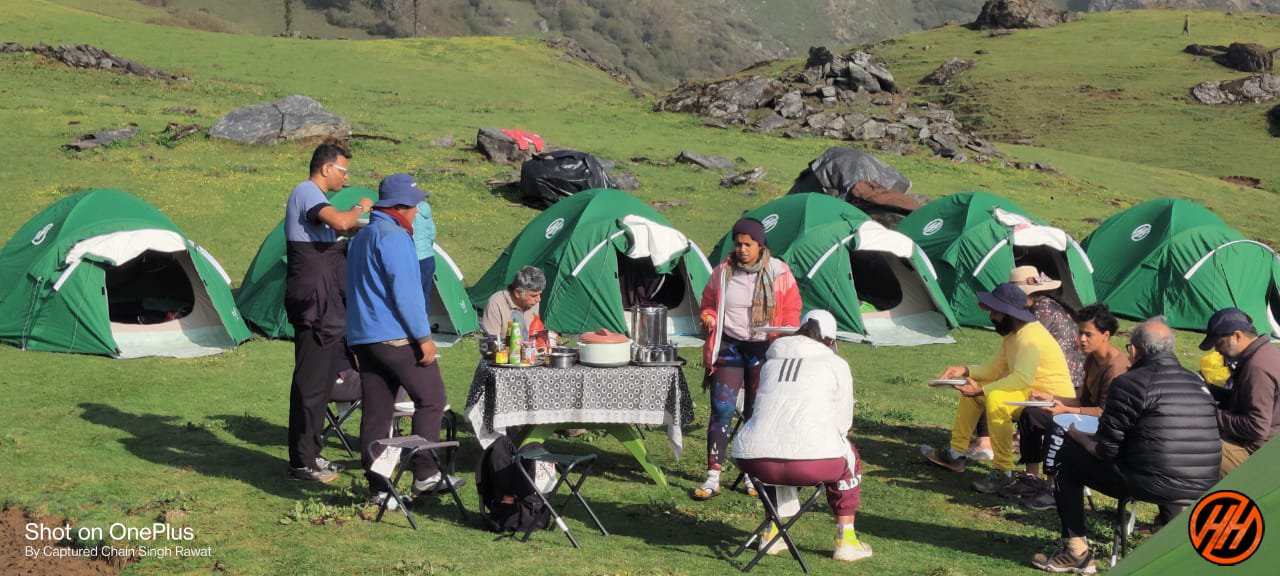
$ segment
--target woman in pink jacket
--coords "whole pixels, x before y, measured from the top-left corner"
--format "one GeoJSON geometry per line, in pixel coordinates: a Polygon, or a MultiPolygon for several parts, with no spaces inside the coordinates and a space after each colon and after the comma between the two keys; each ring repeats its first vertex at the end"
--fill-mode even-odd
{"type": "Polygon", "coordinates": [[[750,418],[759,382],[760,370],[773,335],[759,333],[755,329],[767,326],[798,326],[802,304],[795,278],[786,263],[771,256],[766,244],[764,227],[758,220],[743,218],[732,228],[733,252],[716,266],[702,295],[701,319],[708,332],[703,357],[711,392],[711,416],[708,428],[708,465],[707,480],[691,494],[695,500],[705,500],[720,494],[721,463],[728,443],[730,426],[739,392],[745,392],[743,418],[750,418]]]}

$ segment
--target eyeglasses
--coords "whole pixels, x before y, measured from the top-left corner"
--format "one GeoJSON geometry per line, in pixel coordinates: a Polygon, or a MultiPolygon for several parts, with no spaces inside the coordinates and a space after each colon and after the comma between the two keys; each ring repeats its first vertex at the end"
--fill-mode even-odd
{"type": "Polygon", "coordinates": [[[349,169],[345,167],[339,165],[335,163],[331,163],[330,165],[332,166],[343,173],[343,174],[347,174],[349,171],[349,169]]]}

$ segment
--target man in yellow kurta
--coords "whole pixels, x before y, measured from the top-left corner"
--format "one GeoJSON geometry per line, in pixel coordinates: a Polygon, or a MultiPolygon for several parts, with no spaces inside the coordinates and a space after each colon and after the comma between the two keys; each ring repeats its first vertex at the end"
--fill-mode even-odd
{"type": "Polygon", "coordinates": [[[1003,339],[1000,350],[990,362],[980,366],[948,366],[939,379],[965,378],[966,383],[956,388],[963,396],[959,403],[949,448],[936,449],[922,445],[922,451],[928,460],[951,471],[962,472],[965,468],[965,455],[978,420],[985,412],[995,454],[993,471],[989,477],[973,484],[975,491],[992,494],[1014,481],[1012,473],[1014,461],[1012,442],[1015,426],[1021,407],[1005,403],[1026,401],[1031,390],[1040,390],[1058,397],[1074,398],[1075,394],[1064,354],[1054,338],[1036,319],[1034,313],[1028,308],[1026,294],[1014,284],[1006,283],[989,292],[978,293],[978,299],[982,308],[989,311],[992,324],[1003,339]]]}

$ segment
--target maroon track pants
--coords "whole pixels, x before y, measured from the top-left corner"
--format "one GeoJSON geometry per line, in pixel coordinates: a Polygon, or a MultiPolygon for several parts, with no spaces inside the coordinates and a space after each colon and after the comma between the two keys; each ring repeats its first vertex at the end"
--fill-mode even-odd
{"type": "MultiPolygon", "coordinates": [[[[853,516],[860,505],[862,462],[854,447],[856,461],[856,474],[851,474],[844,458],[808,460],[796,460],[769,458],[747,459],[736,459],[736,463],[741,470],[769,485],[794,486],[798,487],[811,486],[819,482],[825,483],[828,504],[836,516],[853,516]]],[[[766,486],[770,499],[776,503],[776,492],[772,486],[766,486]]]]}

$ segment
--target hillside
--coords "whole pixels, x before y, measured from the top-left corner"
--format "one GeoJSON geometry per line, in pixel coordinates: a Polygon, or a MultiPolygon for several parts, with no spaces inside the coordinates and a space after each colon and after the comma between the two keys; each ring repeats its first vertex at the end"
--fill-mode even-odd
{"type": "MultiPolygon", "coordinates": [[[[5,41],[92,44],[193,81],[167,82],[64,67],[31,54],[0,54],[0,143],[7,209],[0,213],[0,243],[40,210],[81,189],[116,186],[149,201],[215,256],[238,285],[263,238],[282,217],[284,198],[305,175],[310,143],[252,146],[195,137],[170,145],[158,135],[171,120],[208,126],[232,109],[297,93],[311,95],[363,132],[398,137],[400,141],[355,140],[350,184],[372,188],[386,174],[408,170],[430,191],[440,240],[471,282],[480,277],[519,229],[538,214],[490,190],[485,181],[510,177],[518,168],[489,164],[469,146],[480,126],[533,129],[552,143],[596,153],[639,175],[641,200],[670,203],[661,213],[703,247],[711,247],[741,213],[782,195],[807,162],[835,143],[817,138],[788,139],[707,127],[696,117],[661,113],[594,68],[568,60],[531,36],[312,41],[209,32],[147,21],[158,13],[131,0],[0,0],[0,26],[5,41]],[[761,165],[769,174],[758,186],[721,188],[720,174],[670,162],[682,150],[730,157],[743,170],[761,165]],[[139,136],[104,148],[74,154],[60,147],[79,134],[133,123],[139,136]],[[431,144],[447,134],[460,142],[453,148],[431,144]]],[[[3,505],[69,519],[70,524],[149,526],[158,517],[194,528],[196,546],[212,547],[212,558],[144,558],[125,573],[328,574],[720,574],[739,567],[726,557],[758,520],[758,504],[737,493],[694,504],[685,493],[702,481],[707,403],[694,350],[684,350],[698,425],[686,431],[683,457],[677,460],[661,431],[646,432],[649,449],[672,483],[668,490],[649,484],[621,444],[606,436],[548,443],[553,450],[601,455],[584,493],[612,535],[593,534],[579,508],[567,520],[585,549],[575,550],[556,532],[536,533],[531,542],[501,541],[440,503],[418,507],[419,532],[393,514],[377,525],[367,520],[358,461],[332,442],[325,453],[348,467],[341,481],[328,487],[301,485],[285,478],[288,383],[293,360],[290,343],[256,338],[225,354],[193,360],[149,359],[126,361],[0,348],[0,387],[12,401],[0,404],[0,469],[5,470],[3,505]]],[[[994,191],[1081,238],[1104,217],[1142,199],[1174,195],[1203,202],[1247,234],[1274,242],[1279,211],[1273,190],[1241,188],[1217,180],[1220,171],[1240,170],[1277,181],[1264,153],[1226,153],[1232,146],[1269,148],[1252,130],[1257,109],[1192,108],[1176,89],[1192,79],[1232,75],[1177,53],[1181,13],[1095,14],[1069,26],[996,38],[954,27],[923,32],[874,47],[917,98],[939,97],[914,82],[948,56],[989,52],[955,96],[995,134],[1034,134],[1036,147],[1003,145],[1011,160],[1047,162],[1060,173],[1017,169],[1013,164],[957,164],[919,154],[885,159],[914,180],[914,191],[933,198],[974,188],[994,191]],[[1118,110],[1071,89],[1084,84],[1111,90],[1132,79],[1118,110]]],[[[958,345],[899,349],[841,344],[840,353],[853,367],[859,396],[854,435],[866,465],[858,529],[877,555],[856,568],[858,573],[965,575],[1024,573],[1030,555],[1047,550],[1059,530],[1052,513],[1028,513],[965,486],[985,470],[978,465],[960,481],[919,462],[917,444],[941,442],[954,418],[955,396],[923,385],[944,365],[975,362],[995,352],[999,341],[987,331],[955,330],[958,345]]],[[[823,510],[807,515],[793,532],[815,575],[850,573],[830,560],[831,525],[823,510]]],[[[456,410],[464,406],[479,352],[472,338],[440,354],[449,399],[456,410]]],[[[1221,37],[1256,30],[1258,40],[1277,44],[1271,19],[1196,17],[1221,37]]],[[[468,426],[462,425],[461,467],[469,481],[480,454],[468,426]]],[[[780,558],[763,560],[753,574],[794,574],[796,566],[780,558]]],[[[1196,364],[1195,334],[1179,334],[1179,354],[1187,366],[1196,364]]],[[[1090,515],[1100,554],[1109,532],[1102,512],[1090,515]]],[[[474,512],[477,494],[469,484],[463,502],[474,512]]]]}

